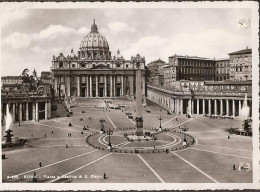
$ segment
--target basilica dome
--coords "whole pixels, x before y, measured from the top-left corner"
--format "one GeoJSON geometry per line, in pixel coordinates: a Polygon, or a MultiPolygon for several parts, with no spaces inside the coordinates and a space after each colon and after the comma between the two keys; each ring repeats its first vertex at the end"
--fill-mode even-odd
{"type": "Polygon", "coordinates": [[[90,33],[85,36],[81,42],[80,47],[80,52],[79,50],[80,56],[80,58],[91,59],[110,59],[111,55],[111,54],[109,51],[109,46],[107,41],[105,37],[101,35],[98,31],[98,28],[96,24],[95,23],[95,19],[92,25],[90,33]]]}

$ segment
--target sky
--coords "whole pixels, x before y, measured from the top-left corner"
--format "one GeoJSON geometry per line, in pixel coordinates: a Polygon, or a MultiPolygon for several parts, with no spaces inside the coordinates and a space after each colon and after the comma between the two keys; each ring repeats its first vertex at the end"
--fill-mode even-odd
{"type": "Polygon", "coordinates": [[[28,68],[30,72],[35,68],[39,75],[41,71],[49,71],[53,55],[57,55],[62,52],[66,56],[70,54],[72,48],[76,54],[79,49],[80,44],[82,40],[89,32],[94,18],[98,27],[99,31],[107,40],[113,57],[118,49],[127,61],[138,53],[146,57],[146,64],[159,58],[168,63],[168,57],[175,54],[180,55],[186,55],[211,58],[228,58],[228,53],[251,47],[251,28],[243,29],[238,25],[238,20],[242,18],[250,18],[251,14],[250,9],[233,9],[229,8],[219,9],[197,9],[172,8],[150,9],[91,9],[21,9],[9,11],[1,15],[1,76],[14,75],[21,75],[23,69],[28,68]]]}

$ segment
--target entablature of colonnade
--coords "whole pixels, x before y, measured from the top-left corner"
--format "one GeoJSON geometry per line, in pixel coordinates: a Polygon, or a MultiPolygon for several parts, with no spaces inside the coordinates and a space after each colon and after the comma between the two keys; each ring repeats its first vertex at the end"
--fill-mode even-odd
{"type": "MultiPolygon", "coordinates": [[[[192,93],[187,91],[185,92],[176,92],[165,90],[160,88],[152,87],[148,86],[148,90],[150,90],[158,93],[158,92],[163,95],[167,95],[167,96],[172,98],[193,99],[224,99],[243,100],[245,96],[246,92],[214,92],[210,91],[206,92],[194,92],[192,93]]],[[[252,95],[251,93],[247,93],[247,98],[248,100],[252,100],[252,95]]]]}
{"type": "Polygon", "coordinates": [[[33,102],[50,102],[51,99],[48,97],[49,98],[35,97],[32,98],[28,97],[5,97],[3,98],[2,96],[1,101],[3,103],[18,103],[33,102]]]}

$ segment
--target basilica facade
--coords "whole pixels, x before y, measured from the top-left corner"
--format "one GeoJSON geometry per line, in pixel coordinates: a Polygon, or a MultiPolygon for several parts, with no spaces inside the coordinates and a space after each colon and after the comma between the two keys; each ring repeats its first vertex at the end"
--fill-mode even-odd
{"type": "Polygon", "coordinates": [[[116,55],[112,57],[109,49],[109,45],[105,37],[98,32],[98,28],[94,21],[91,27],[90,33],[85,36],[81,42],[79,50],[76,55],[72,49],[71,54],[67,56],[61,53],[57,56],[53,56],[52,65],[52,70],[54,78],[54,90],[56,96],[66,96],[89,97],[116,97],[129,95],[130,97],[135,96],[136,71],[137,67],[141,69],[142,73],[142,95],[145,95],[145,57],[138,57],[141,58],[138,64],[134,63],[133,57],[129,60],[125,60],[118,50],[116,55]]]}

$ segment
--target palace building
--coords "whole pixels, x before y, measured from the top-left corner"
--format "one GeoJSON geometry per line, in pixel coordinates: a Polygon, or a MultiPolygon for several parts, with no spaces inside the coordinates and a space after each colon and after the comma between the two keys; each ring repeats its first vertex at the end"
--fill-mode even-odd
{"type": "MultiPolygon", "coordinates": [[[[66,96],[89,97],[105,97],[134,96],[135,94],[136,71],[137,67],[132,60],[125,60],[118,50],[116,55],[112,57],[109,49],[109,45],[105,37],[100,34],[97,26],[94,21],[91,27],[91,31],[83,39],[80,44],[79,50],[76,55],[72,49],[70,55],[65,56],[61,53],[57,56],[53,56],[52,65],[52,71],[54,78],[54,90],[56,96],[66,96]]],[[[140,68],[142,71],[142,95],[145,96],[145,58],[143,57],[140,62],[140,68]]]]}
{"type": "Polygon", "coordinates": [[[230,79],[238,81],[237,80],[243,81],[246,80],[252,80],[252,49],[249,49],[248,47],[245,49],[234,52],[228,54],[230,57],[230,79]]]}

